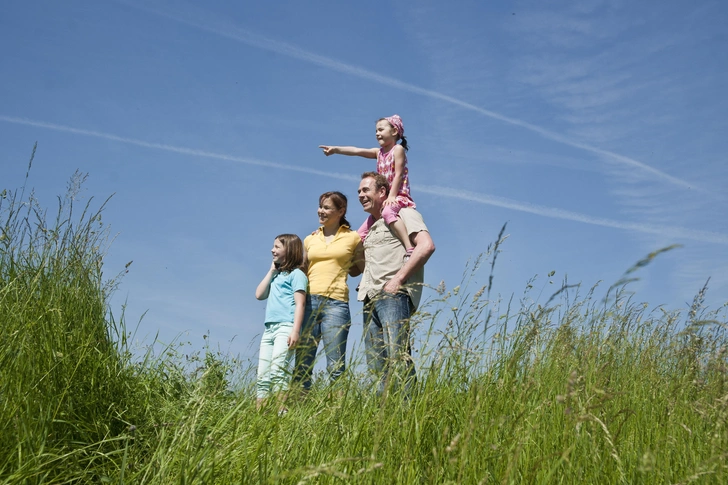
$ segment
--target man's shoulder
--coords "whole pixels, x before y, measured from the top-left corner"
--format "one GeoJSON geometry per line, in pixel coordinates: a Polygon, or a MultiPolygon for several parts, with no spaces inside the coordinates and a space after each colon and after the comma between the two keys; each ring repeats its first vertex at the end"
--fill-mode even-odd
{"type": "Polygon", "coordinates": [[[400,209],[399,215],[406,227],[409,234],[415,233],[423,231],[428,231],[427,227],[421,214],[416,209],[407,207],[400,209]]]}
{"type": "Polygon", "coordinates": [[[401,207],[399,214],[405,214],[409,216],[407,217],[418,217],[422,220],[422,215],[415,208],[411,207],[403,207],[402,209],[401,207]]]}

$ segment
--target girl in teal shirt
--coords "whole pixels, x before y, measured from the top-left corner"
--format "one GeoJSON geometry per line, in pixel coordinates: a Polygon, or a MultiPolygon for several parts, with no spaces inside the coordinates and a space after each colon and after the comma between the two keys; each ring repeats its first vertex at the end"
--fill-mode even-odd
{"type": "Polygon", "coordinates": [[[258,300],[268,300],[266,307],[265,328],[261,341],[256,389],[258,408],[262,407],[270,396],[276,394],[279,404],[283,406],[290,381],[293,350],[299,340],[304,315],[306,294],[308,282],[306,275],[301,269],[304,261],[302,242],[298,236],[291,234],[283,234],[276,237],[271,252],[273,257],[270,269],[258,286],[255,295],[258,300]]]}

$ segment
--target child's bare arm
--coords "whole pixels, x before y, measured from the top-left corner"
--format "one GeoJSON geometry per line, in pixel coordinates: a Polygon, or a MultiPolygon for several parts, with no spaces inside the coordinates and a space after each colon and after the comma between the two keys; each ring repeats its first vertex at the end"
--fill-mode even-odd
{"type": "Polygon", "coordinates": [[[294,347],[299,340],[304,316],[305,309],[306,293],[303,291],[296,291],[294,294],[294,300],[295,306],[293,327],[291,332],[288,337],[287,342],[289,347],[294,347]]]}
{"type": "Polygon", "coordinates": [[[334,154],[353,156],[358,156],[371,159],[376,159],[379,149],[377,148],[361,148],[350,146],[332,146],[320,145],[319,148],[321,148],[326,156],[334,154]]]}
{"type": "Polygon", "coordinates": [[[257,300],[264,300],[268,298],[270,289],[270,284],[274,275],[278,273],[274,263],[272,261],[271,266],[268,272],[265,276],[261,281],[256,289],[255,295],[257,300]]]}
{"type": "Polygon", "coordinates": [[[404,148],[397,144],[393,149],[394,151],[394,176],[390,188],[389,196],[385,202],[385,205],[389,205],[396,204],[396,198],[401,188],[405,162],[405,153],[404,148]]]}

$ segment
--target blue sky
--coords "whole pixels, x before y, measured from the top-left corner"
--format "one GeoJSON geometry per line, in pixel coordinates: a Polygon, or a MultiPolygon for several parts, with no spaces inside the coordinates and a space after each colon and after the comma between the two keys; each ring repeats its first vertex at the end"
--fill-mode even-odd
{"type": "MultiPolygon", "coordinates": [[[[408,155],[413,195],[438,247],[425,272],[428,284],[458,285],[468,260],[484,251],[506,221],[508,237],[496,266],[493,296],[520,298],[529,279],[538,274],[529,298],[546,300],[565,278],[585,291],[600,280],[603,291],[647,253],[675,243],[684,247],[665,253],[636,274],[635,300],[682,310],[710,277],[707,303],[715,309],[728,300],[728,99],[724,92],[728,82],[728,4],[716,1],[599,1],[307,2],[5,1],[0,19],[0,180],[6,189],[21,186],[34,141],[39,143],[30,181],[42,203],[51,208],[76,169],[90,174],[82,195],[100,200],[114,194],[104,215],[115,237],[105,263],[110,276],[134,260],[111,304],[116,313],[127,300],[127,320],[132,328],[145,311],[137,336],[169,341],[179,334],[200,348],[205,333],[218,348],[245,358],[255,356],[265,305],[255,300],[253,291],[269,266],[271,241],[277,233],[292,232],[304,236],[315,229],[318,194],[337,189],[350,196],[349,218],[355,226],[365,218],[355,197],[359,174],[375,167],[369,159],[323,156],[318,144],[376,146],[373,127],[378,117],[401,114],[411,148],[408,155]]],[[[361,333],[360,304],[353,302],[354,338],[361,333]]],[[[487,271],[480,270],[473,289],[487,281],[487,271]]]]}

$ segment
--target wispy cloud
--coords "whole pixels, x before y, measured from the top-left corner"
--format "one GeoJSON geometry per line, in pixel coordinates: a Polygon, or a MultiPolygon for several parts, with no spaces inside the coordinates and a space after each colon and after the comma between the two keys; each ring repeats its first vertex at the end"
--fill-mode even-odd
{"type": "MultiPolygon", "coordinates": [[[[705,75],[714,71],[691,59],[713,46],[712,42],[704,42],[681,21],[665,30],[663,18],[652,18],[649,9],[634,9],[628,4],[595,4],[596,10],[586,15],[578,9],[582,2],[569,0],[545,9],[533,9],[508,24],[509,39],[515,46],[508,81],[515,85],[524,84],[529,95],[547,105],[568,135],[594,145],[617,146],[641,159],[696,182],[703,190],[676,190],[624,164],[613,164],[608,168],[609,179],[621,182],[608,186],[614,201],[620,208],[620,218],[643,220],[674,226],[697,226],[725,232],[721,224],[726,200],[715,183],[724,180],[720,171],[710,166],[709,159],[723,152],[717,125],[724,118],[708,109],[719,105],[718,98],[699,94],[718,85],[705,75]]],[[[711,31],[707,23],[700,28],[711,31]]],[[[686,6],[680,12],[692,9],[686,6]]]]}
{"type": "Polygon", "coordinates": [[[198,13],[192,17],[151,8],[130,2],[119,2],[131,7],[181,23],[185,25],[261,49],[273,52],[314,64],[339,72],[365,79],[394,88],[442,101],[511,125],[517,126],[538,134],[544,138],[595,154],[617,163],[639,169],[656,178],[684,188],[697,189],[695,184],[678,178],[637,160],[620,154],[584,143],[525,121],[488,110],[448,95],[389,77],[371,71],[302,49],[296,46],[249,32],[238,27],[226,25],[223,21],[206,19],[198,13]]]}
{"type": "Polygon", "coordinates": [[[288,165],[248,158],[170,145],[145,141],[102,132],[76,128],[67,126],[22,118],[0,115],[0,121],[48,129],[63,132],[105,139],[142,147],[162,150],[186,155],[195,156],[242,163],[246,164],[306,173],[345,180],[355,181],[359,179],[351,175],[332,173],[328,171],[321,171],[305,167],[288,165]]]}
{"type": "Polygon", "coordinates": [[[656,234],[673,238],[687,239],[720,244],[728,244],[728,235],[714,232],[697,230],[674,226],[650,224],[635,222],[622,221],[592,216],[571,211],[518,201],[507,198],[443,187],[418,185],[418,192],[447,197],[501,207],[551,218],[574,221],[594,225],[651,234],[656,234]]]}
{"type": "MultiPolygon", "coordinates": [[[[511,199],[447,187],[419,185],[418,192],[505,208],[551,218],[574,221],[599,226],[651,234],[657,234],[669,237],[721,244],[728,244],[728,235],[673,226],[638,223],[595,217],[575,212],[518,201],[511,199]]],[[[152,142],[96,131],[81,129],[68,126],[16,117],[0,115],[0,120],[9,123],[47,129],[79,135],[100,138],[137,146],[167,151],[184,155],[202,157],[297,172],[348,181],[357,181],[358,177],[354,175],[317,170],[305,167],[284,164],[195,149],[152,142]]]]}

